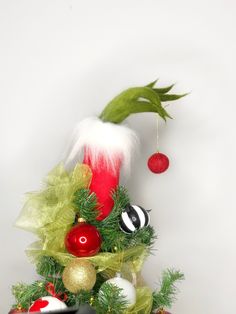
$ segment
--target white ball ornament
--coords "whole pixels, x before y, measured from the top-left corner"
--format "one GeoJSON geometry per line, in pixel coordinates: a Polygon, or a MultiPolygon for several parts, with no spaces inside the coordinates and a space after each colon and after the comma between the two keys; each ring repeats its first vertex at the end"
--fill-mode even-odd
{"type": "Polygon", "coordinates": [[[39,312],[52,312],[56,310],[60,310],[65,309],[67,308],[66,304],[57,298],[52,296],[47,296],[36,300],[31,306],[29,309],[28,313],[39,312]]]}
{"type": "Polygon", "coordinates": [[[113,278],[107,280],[106,283],[111,284],[123,290],[121,292],[125,298],[127,302],[127,306],[129,307],[133,306],[136,302],[136,290],[132,283],[129,281],[125,279],[120,277],[121,276],[117,276],[113,278]]]}

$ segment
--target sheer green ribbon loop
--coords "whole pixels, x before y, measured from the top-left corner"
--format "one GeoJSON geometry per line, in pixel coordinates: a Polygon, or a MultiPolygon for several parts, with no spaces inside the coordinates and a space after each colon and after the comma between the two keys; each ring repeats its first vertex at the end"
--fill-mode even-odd
{"type": "Polygon", "coordinates": [[[42,248],[46,250],[65,251],[64,244],[64,239],[66,233],[74,222],[75,212],[73,202],[74,193],[79,189],[84,188],[88,188],[91,180],[92,174],[90,168],[86,165],[78,163],[72,172],[67,172],[65,169],[63,164],[58,164],[48,175],[46,179],[46,186],[41,192],[36,192],[28,193],[26,202],[19,217],[18,218],[15,225],[20,228],[37,234],[41,240],[42,248]]]}
{"type": "MultiPolygon", "coordinates": [[[[114,253],[103,252],[91,257],[81,258],[82,259],[87,259],[91,261],[97,269],[97,272],[101,272],[108,271],[117,272],[121,271],[124,263],[129,263],[129,268],[131,272],[138,273],[141,269],[147,254],[147,250],[145,246],[136,246],[138,247],[133,247],[126,250],[120,252],[114,253]]],[[[27,251],[27,255],[31,258],[32,261],[37,261],[40,257],[45,256],[50,256],[56,259],[61,265],[66,266],[71,260],[76,257],[66,252],[60,252],[53,250],[46,250],[41,247],[43,247],[42,243],[39,241],[34,243],[29,247],[27,251]]]]}
{"type": "MultiPolygon", "coordinates": [[[[97,272],[102,272],[110,277],[114,276],[116,272],[122,272],[123,268],[129,269],[129,272],[137,274],[140,272],[145,259],[148,252],[145,246],[137,246],[120,252],[114,253],[107,253],[103,252],[91,257],[85,257],[80,259],[88,259],[93,263],[97,270],[97,272]]],[[[41,256],[50,256],[56,259],[61,265],[66,266],[72,259],[77,258],[72,255],[68,253],[46,250],[42,250],[42,244],[40,241],[35,243],[27,250],[27,254],[33,261],[37,261],[41,256]]],[[[147,287],[143,286],[138,286],[136,290],[137,294],[137,300],[135,306],[125,311],[124,314],[150,314],[152,307],[152,294],[151,290],[147,287]]]]}
{"type": "MultiPolygon", "coordinates": [[[[46,187],[39,192],[28,193],[26,202],[19,217],[16,222],[16,226],[25,230],[33,232],[39,237],[39,241],[32,244],[26,251],[27,254],[33,262],[37,262],[42,256],[50,256],[56,259],[61,265],[66,266],[68,262],[76,257],[66,252],[64,242],[65,235],[70,228],[74,221],[75,213],[73,202],[74,193],[78,190],[84,188],[88,188],[91,181],[92,174],[90,168],[83,164],[78,164],[71,173],[66,171],[63,164],[58,164],[48,175],[46,179],[46,187]]],[[[102,252],[94,256],[85,258],[92,262],[98,271],[108,275],[117,272],[122,272],[122,268],[129,269],[130,273],[136,274],[140,272],[145,259],[148,254],[148,250],[143,244],[117,253],[102,252]]],[[[124,314],[150,314],[152,306],[152,293],[148,287],[137,287],[137,301],[134,307],[126,310],[124,314]]]]}
{"type": "Polygon", "coordinates": [[[137,296],[137,300],[133,308],[128,309],[123,313],[125,314],[149,314],[151,313],[153,300],[152,295],[152,291],[147,287],[141,287],[136,289],[137,296]]]}

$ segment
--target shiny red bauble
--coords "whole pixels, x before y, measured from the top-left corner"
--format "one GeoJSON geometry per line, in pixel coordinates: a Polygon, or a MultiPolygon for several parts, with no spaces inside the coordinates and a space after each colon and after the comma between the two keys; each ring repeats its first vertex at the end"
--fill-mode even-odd
{"type": "Polygon", "coordinates": [[[67,234],[65,240],[65,245],[68,252],[78,257],[86,257],[96,255],[99,251],[101,247],[102,241],[101,235],[100,234],[96,227],[87,223],[83,222],[82,222],[72,228],[67,234]]]}
{"type": "Polygon", "coordinates": [[[169,160],[167,156],[163,154],[158,152],[159,153],[154,153],[148,160],[148,168],[154,173],[158,173],[158,174],[163,172],[167,170],[169,166],[169,160]]]}

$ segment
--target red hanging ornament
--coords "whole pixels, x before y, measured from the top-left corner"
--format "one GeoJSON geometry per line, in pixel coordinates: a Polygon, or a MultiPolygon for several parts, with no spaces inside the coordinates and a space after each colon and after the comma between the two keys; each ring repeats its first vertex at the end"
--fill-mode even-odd
{"type": "Polygon", "coordinates": [[[68,252],[78,257],[86,257],[96,255],[99,251],[101,247],[102,239],[100,234],[96,227],[85,222],[80,222],[80,223],[72,228],[67,234],[65,238],[65,245],[68,252]]]}
{"type": "Polygon", "coordinates": [[[171,313],[164,310],[159,310],[155,313],[158,314],[171,314],[171,313]]]}
{"type": "Polygon", "coordinates": [[[157,173],[159,174],[167,170],[169,166],[169,161],[168,157],[164,154],[157,152],[159,153],[154,153],[148,160],[148,167],[153,173],[157,173]]]}

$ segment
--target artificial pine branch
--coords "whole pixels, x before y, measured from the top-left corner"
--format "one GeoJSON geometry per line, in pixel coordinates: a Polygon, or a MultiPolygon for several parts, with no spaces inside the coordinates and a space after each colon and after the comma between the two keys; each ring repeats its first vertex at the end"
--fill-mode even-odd
{"type": "Polygon", "coordinates": [[[119,186],[113,193],[112,195],[114,202],[114,206],[112,211],[108,217],[102,221],[96,223],[96,226],[99,230],[101,234],[103,239],[102,246],[102,251],[108,252],[112,252],[115,248],[118,250],[122,250],[126,248],[124,244],[125,243],[126,235],[120,230],[119,226],[119,222],[122,211],[126,207],[129,202],[129,198],[127,192],[127,190],[123,187],[119,186]]]}
{"type": "Polygon", "coordinates": [[[167,270],[163,272],[161,281],[160,286],[160,290],[155,292],[153,292],[153,310],[159,310],[165,308],[170,308],[175,300],[178,290],[176,286],[176,283],[184,279],[184,274],[178,271],[167,269],[169,270],[167,270]]]}
{"type": "Polygon", "coordinates": [[[107,227],[116,228],[118,224],[121,214],[123,210],[129,203],[130,202],[127,191],[124,187],[120,186],[112,193],[112,197],[114,201],[114,206],[111,213],[110,214],[107,218],[102,221],[101,222],[99,225],[100,228],[105,228],[107,227]]]}
{"type": "Polygon", "coordinates": [[[96,221],[96,217],[98,216],[99,212],[96,207],[97,207],[97,199],[95,194],[91,193],[89,189],[81,189],[77,191],[76,191],[73,202],[78,212],[78,216],[83,218],[89,223],[94,224],[96,221]]]}
{"type": "Polygon", "coordinates": [[[104,285],[105,281],[109,278],[105,277],[104,278],[104,274],[99,272],[98,274],[97,272],[96,281],[96,282],[93,288],[93,292],[96,294],[98,293],[103,283],[104,285]]]}
{"type": "Polygon", "coordinates": [[[79,217],[83,218],[89,223],[95,226],[99,231],[101,235],[103,240],[101,250],[104,252],[112,252],[116,250],[120,251],[125,249],[143,244],[148,247],[152,246],[153,243],[156,238],[154,230],[151,226],[146,227],[131,234],[127,234],[121,231],[119,227],[119,222],[121,214],[124,209],[130,202],[130,200],[126,188],[119,186],[112,194],[114,202],[114,206],[112,211],[108,217],[102,221],[97,221],[96,219],[98,212],[96,209],[97,202],[95,193],[90,193],[89,189],[83,189],[79,190],[75,193],[74,204],[79,217]]]}
{"type": "Polygon", "coordinates": [[[36,270],[40,276],[45,277],[40,280],[38,280],[31,284],[27,284],[19,283],[12,287],[12,293],[15,297],[16,305],[20,304],[24,308],[28,308],[31,306],[32,302],[36,300],[41,297],[48,296],[49,292],[47,291],[46,287],[48,283],[52,283],[54,287],[56,293],[65,293],[68,295],[69,291],[66,290],[62,281],[61,275],[64,267],[59,264],[56,260],[48,256],[44,256],[40,258],[37,264],[36,270]]]}
{"type": "Polygon", "coordinates": [[[81,290],[79,293],[75,294],[72,293],[68,291],[66,292],[67,296],[68,297],[66,302],[68,306],[78,306],[84,304],[90,304],[91,298],[93,298],[93,291],[89,291],[81,290]]]}
{"type": "Polygon", "coordinates": [[[147,226],[137,231],[126,237],[127,244],[126,245],[131,247],[141,245],[139,244],[143,244],[148,247],[152,247],[154,243],[157,236],[153,227],[151,226],[147,226]]]}
{"type": "Polygon", "coordinates": [[[48,295],[48,293],[45,288],[47,282],[44,280],[40,280],[42,281],[37,281],[32,284],[28,285],[27,284],[19,283],[13,286],[12,289],[12,294],[14,295],[16,302],[16,306],[20,304],[22,308],[24,308],[28,309],[31,305],[33,301],[44,296],[48,295]]]}
{"type": "Polygon", "coordinates": [[[94,305],[97,314],[108,314],[106,313],[113,314],[123,314],[125,310],[127,307],[127,302],[125,298],[122,294],[122,289],[121,289],[114,285],[108,283],[104,283],[101,289],[95,300],[94,305]]]}
{"type": "Polygon", "coordinates": [[[98,225],[99,230],[103,237],[104,241],[102,245],[102,250],[107,251],[112,251],[116,247],[119,251],[125,249],[143,244],[148,247],[152,245],[156,237],[154,230],[151,226],[141,229],[131,234],[127,234],[120,230],[119,226],[119,222],[121,214],[124,209],[130,202],[127,191],[123,186],[119,186],[115,192],[113,193],[114,207],[110,215],[99,224],[98,225]]]}
{"type": "Polygon", "coordinates": [[[59,264],[55,259],[49,256],[42,256],[37,263],[36,268],[37,273],[41,276],[46,278],[50,278],[55,277],[61,275],[64,269],[64,267],[59,264]]]}

